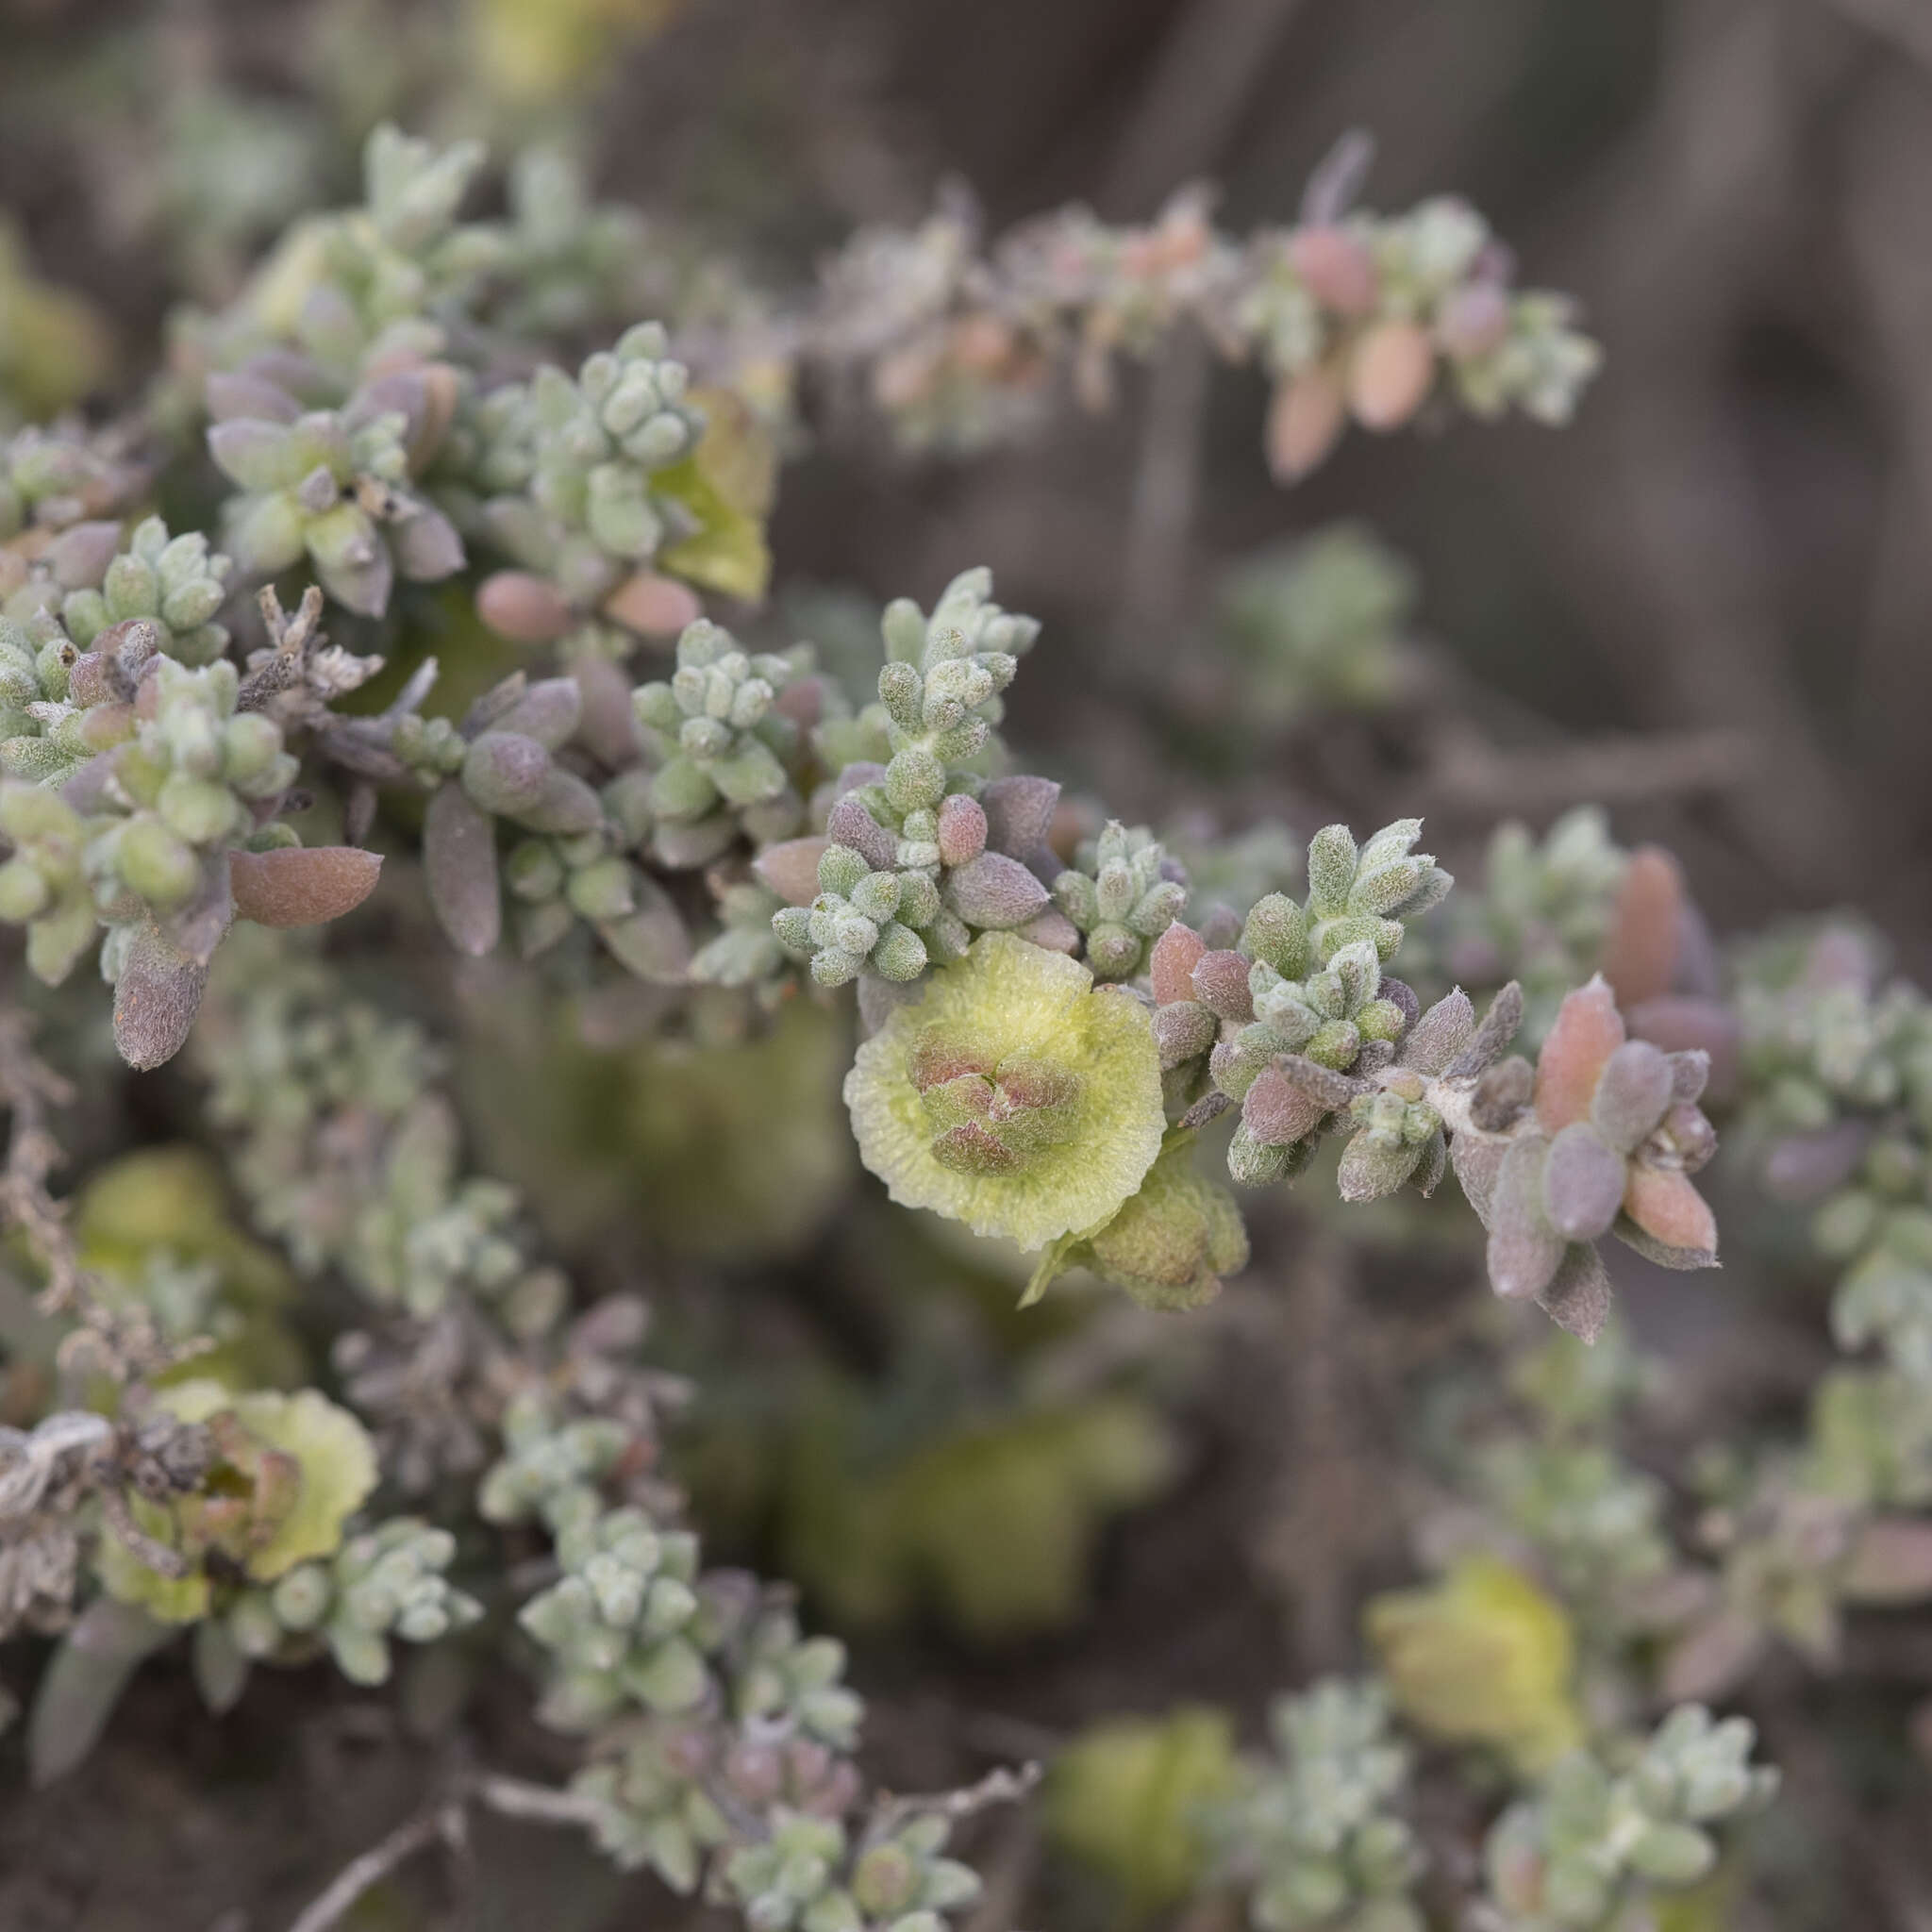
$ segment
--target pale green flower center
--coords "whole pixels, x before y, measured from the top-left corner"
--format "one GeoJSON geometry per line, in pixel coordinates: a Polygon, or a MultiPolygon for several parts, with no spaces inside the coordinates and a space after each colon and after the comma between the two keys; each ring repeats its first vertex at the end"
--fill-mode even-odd
{"type": "Polygon", "coordinates": [[[1008,1175],[1025,1172],[1043,1151],[1073,1139],[1078,1128],[1082,1079],[1055,1060],[1032,1055],[998,1056],[969,1038],[930,1026],[916,1038],[908,1060],[908,1073],[932,1133],[932,1157],[952,1171],[974,1175],[1008,1175]]]}

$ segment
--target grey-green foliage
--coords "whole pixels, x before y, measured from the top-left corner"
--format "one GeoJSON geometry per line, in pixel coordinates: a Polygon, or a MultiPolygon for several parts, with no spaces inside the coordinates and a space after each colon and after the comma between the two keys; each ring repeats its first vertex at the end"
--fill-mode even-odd
{"type": "Polygon", "coordinates": [[[412,377],[367,384],[341,408],[302,410],[295,397],[260,376],[225,387],[211,382],[208,448],[221,471],[238,487],[224,508],[225,540],[244,570],[271,576],[307,560],[330,596],[354,613],[378,617],[387,609],[395,575],[429,582],[451,575],[464,564],[463,543],[447,517],[414,489],[414,474],[426,453],[425,431],[431,407],[426,391],[415,399],[395,391],[412,377]]]}
{"type": "Polygon", "coordinates": [[[630,570],[688,531],[682,508],[653,489],[653,478],[691,453],[704,427],[703,415],[685,401],[689,378],[684,365],[670,358],[663,326],[644,322],[627,330],[612,349],[590,356],[574,377],[547,364],[526,384],[504,385],[481,400],[476,410],[477,451],[472,475],[485,495],[480,523],[493,541],[526,567],[554,576],[574,604],[596,603],[630,570]]]}
{"type": "Polygon", "coordinates": [[[958,958],[977,930],[1024,929],[1040,942],[1071,948],[1078,935],[1067,924],[1058,934],[1029,926],[1049,908],[1048,893],[1037,875],[1058,786],[1024,775],[988,781],[979,767],[1018,659],[1039,634],[1036,620],[1005,611],[991,599],[991,576],[983,569],[962,573],[945,591],[929,619],[908,599],[894,601],[881,621],[888,659],[878,677],[879,703],[858,720],[860,728],[883,730],[885,761],[855,761],[841,772],[824,826],[829,846],[818,862],[818,896],[775,913],[773,929],[789,953],[807,961],[820,984],[841,985],[867,971],[884,980],[909,982],[930,964],[958,958]]]}
{"type": "Polygon", "coordinates": [[[600,1484],[623,1454],[628,1437],[616,1422],[595,1416],[559,1421],[545,1404],[533,1396],[511,1401],[502,1421],[504,1455],[486,1474],[478,1491],[478,1510],[487,1520],[504,1524],[538,1518],[556,1533],[567,1523],[595,1515],[600,1506],[600,1484]]]}
{"type": "MultiPolygon", "coordinates": [[[[132,724],[125,709],[89,715],[108,697],[105,691],[75,693],[72,675],[82,654],[55,615],[42,609],[24,619],[0,615],[0,772],[44,785],[60,785],[97,753],[128,737],[132,724]]],[[[135,673],[150,651],[152,639],[137,638],[132,654],[122,648],[135,673]]]]}
{"type": "MultiPolygon", "coordinates": [[[[809,958],[812,975],[821,985],[837,986],[854,979],[865,966],[888,981],[904,982],[917,978],[928,963],[929,950],[920,928],[931,927],[943,912],[937,889],[927,873],[916,868],[873,870],[860,853],[837,843],[827,847],[817,869],[821,891],[808,908],[783,908],[773,916],[772,931],[784,947],[809,958]]],[[[956,937],[955,949],[963,948],[964,940],[956,937]]]]}
{"type": "Polygon", "coordinates": [[[150,516],[135,527],[125,547],[111,558],[98,585],[70,591],[59,608],[64,626],[78,645],[89,649],[108,627],[134,619],[150,619],[161,628],[158,649],[188,666],[206,665],[225,653],[230,636],[225,627],[213,621],[225,598],[230,558],[211,552],[206,536],[193,530],[172,538],[162,519],[150,516]]]}
{"type": "Polygon", "coordinates": [[[1850,930],[1829,928],[1807,938],[1768,942],[1745,955],[1736,989],[1750,1124],[1766,1144],[1766,1174],[1779,1193],[1797,1198],[1824,1196],[1811,1224],[1817,1248],[1844,1268],[1833,1307],[1834,1334],[1846,1349],[1878,1341],[1896,1369],[1922,1385],[1932,1379],[1932,1009],[1917,989],[1902,981],[1880,984],[1871,946],[1850,930]]]}
{"type": "Polygon", "coordinates": [[[30,524],[43,530],[62,530],[91,517],[98,517],[142,486],[141,475],[107,436],[94,436],[72,421],[50,425],[27,425],[0,440],[0,541],[12,538],[30,524]]]}
{"type": "Polygon", "coordinates": [[[561,147],[537,145],[519,154],[509,165],[506,186],[509,218],[504,227],[506,293],[492,319],[509,335],[543,337],[580,331],[608,316],[653,311],[641,288],[658,262],[648,243],[644,220],[634,208],[591,201],[578,162],[561,147]]]}
{"type": "Polygon", "coordinates": [[[1129,829],[1110,820],[1097,839],[1080,849],[1076,866],[1059,874],[1053,886],[1054,902],[1083,936],[1085,956],[1098,979],[1126,980],[1142,971],[1150,945],[1185,908],[1189,892],[1185,880],[1147,827],[1129,829]]]}
{"type": "Polygon", "coordinates": [[[8,740],[13,769],[36,770],[25,748],[40,744],[47,749],[46,783],[72,776],[91,759],[71,760],[62,733],[71,718],[112,724],[111,776],[84,809],[48,790],[8,785],[0,803],[0,824],[15,850],[0,875],[0,918],[29,925],[29,962],[37,975],[56,983],[71,970],[103,924],[114,934],[102,961],[105,976],[115,979],[142,921],[196,931],[190,942],[204,959],[227,925],[226,856],[232,847],[294,843],[294,834],[266,817],[295,778],[296,765],[274,722],[258,712],[238,712],[239,675],[226,659],[193,671],[166,658],[144,662],[143,716],[131,702],[136,684],[120,662],[92,653],[73,664],[68,699],[34,708],[44,737],[8,740]]]}
{"type": "Polygon", "coordinates": [[[662,756],[651,781],[650,807],[672,838],[669,845],[660,837],[658,856],[668,863],[694,864],[717,855],[743,829],[758,841],[778,839],[796,829],[803,808],[788,773],[798,753],[799,726],[774,706],[779,695],[806,665],[798,655],[747,654],[723,627],[702,618],[686,627],[676,645],[676,668],[670,680],[646,683],[634,692],[637,721],[652,734],[662,756]]]}
{"type": "Polygon", "coordinates": [[[1411,1768],[1408,1751],[1390,1734],[1387,1694],[1377,1683],[1328,1678],[1301,1694],[1277,1700],[1270,1712],[1272,1754],[1244,1762],[1238,1791],[1211,1807],[1204,1822],[1217,1876],[1247,1892],[1249,1922],[1262,1932],[1293,1932],[1319,1926],[1336,1932],[1420,1932],[1424,1921],[1409,1893],[1424,1863],[1415,1834],[1400,1814],[1411,1768]]]}
{"type": "Polygon", "coordinates": [[[972,1868],[940,1856],[948,1835],[944,1820],[929,1816],[914,1820],[852,1855],[843,1826],[837,1820],[781,1814],[768,1841],[734,1851],[724,1864],[724,1882],[755,1932],[941,1932],[943,1913],[973,1902],[981,1887],[972,1868]]]}
{"type": "Polygon", "coordinates": [[[380,1178],[355,1220],[346,1263],[360,1291],[379,1304],[396,1307],[420,1320],[439,1314],[460,1289],[494,1306],[512,1332],[530,1336],[550,1327],[567,1303],[567,1287],[556,1268],[530,1263],[521,1235],[519,1196],[507,1183],[461,1174],[455,1117],[444,1104],[432,1100],[410,1110],[391,1141],[380,1178]]]}
{"type": "Polygon", "coordinates": [[[521,1625],[552,1655],[554,1671],[541,1709],[546,1722],[562,1730],[588,1729],[632,1703],[661,1713],[688,1710],[703,1698],[708,1681],[704,1657],[688,1633],[700,1607],[695,1589],[699,1543],[691,1532],[657,1528],[640,1508],[579,1509],[558,1530],[557,1552],[564,1574],[524,1606],[521,1625]]]}
{"type": "Polygon", "coordinates": [[[1707,1875],[1718,1860],[1714,1826],[1763,1807],[1777,1790],[1776,1771],[1751,1763],[1755,1728],[1741,1717],[1716,1723],[1702,1706],[1674,1708],[1628,1767],[1620,1769],[1590,1751],[1574,1753],[1557,1765],[1539,1793],[1509,1807],[1491,1830],[1484,1852],[1492,1908],[1508,1932],[1576,1932],[1609,1926],[1621,1909],[1649,1892],[1690,1886],[1707,1875]]]}
{"type": "Polygon", "coordinates": [[[999,697],[1012,680],[1019,658],[1031,648],[1041,629],[1036,619],[1006,611],[991,600],[991,573],[983,568],[963,572],[949,584],[928,618],[908,598],[893,600],[881,620],[889,660],[879,676],[878,696],[887,712],[891,754],[883,786],[895,810],[937,809],[946,791],[945,774],[978,756],[1002,714],[999,697]]]}
{"type": "Polygon", "coordinates": [[[301,1563],[268,1587],[243,1590],[221,1617],[220,1634],[244,1659],[299,1658],[321,1643],[350,1680],[365,1686],[384,1683],[391,1671],[391,1642],[430,1643],[478,1620],[482,1607],[450,1583],[444,1574],[456,1555],[456,1540],[448,1531],[405,1516],[351,1536],[328,1561],[301,1563]]]}
{"type": "Polygon", "coordinates": [[[1262,725],[1277,725],[1317,709],[1364,709],[1385,703],[1394,693],[1406,660],[1402,633],[1417,599],[1414,571],[1393,551],[1360,525],[1338,525],[1254,558],[1227,575],[1219,591],[1217,635],[1242,665],[1241,717],[1262,725]]]}
{"type": "Polygon", "coordinates": [[[784,900],[769,887],[755,879],[721,879],[713,890],[721,928],[694,953],[691,965],[691,977],[697,982],[732,988],[751,988],[767,1003],[775,998],[789,956],[774,928],[774,919],[784,909],[784,900]]]}

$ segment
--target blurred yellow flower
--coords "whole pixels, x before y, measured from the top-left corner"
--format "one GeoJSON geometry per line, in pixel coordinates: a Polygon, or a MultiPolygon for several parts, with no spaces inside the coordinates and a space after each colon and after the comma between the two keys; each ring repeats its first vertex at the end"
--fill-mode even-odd
{"type": "Polygon", "coordinates": [[[1473,1556],[1457,1562],[1440,1584],[1374,1597],[1365,1610],[1366,1632],[1400,1711],[1421,1729],[1445,1741],[1493,1746],[1524,1774],[1541,1772],[1582,1740],[1583,1726],[1574,1695],[1574,1636],[1564,1609],[1520,1571],[1491,1557],[1473,1556]]]}

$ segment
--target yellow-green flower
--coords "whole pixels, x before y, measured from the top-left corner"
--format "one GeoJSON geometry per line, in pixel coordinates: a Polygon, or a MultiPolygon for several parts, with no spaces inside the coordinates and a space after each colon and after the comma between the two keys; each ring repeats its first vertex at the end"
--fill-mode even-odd
{"type": "Polygon", "coordinates": [[[1004,932],[977,939],[964,959],[938,974],[921,1002],[898,1009],[860,1049],[843,1088],[862,1158],[901,1206],[932,1209],[986,1235],[1008,1235],[1026,1249],[1103,1224],[1134,1193],[1160,1150],[1164,1124],[1158,1059],[1148,1010],[1126,992],[1095,989],[1087,967],[1004,932]]]}
{"type": "Polygon", "coordinates": [[[1366,1609],[1366,1631],[1399,1709],[1420,1728],[1446,1741],[1490,1745],[1500,1750],[1524,1774],[1540,1773],[1582,1740],[1582,1724],[1574,1697],[1574,1637],[1562,1607],[1518,1570],[1490,1556],[1472,1556],[1461,1560],[1434,1587],[1385,1594],[1372,1600],[1366,1609]]]}
{"type": "Polygon", "coordinates": [[[183,1422],[208,1424],[219,1457],[201,1489],[167,1502],[130,1498],[134,1520],[146,1534],[188,1558],[192,1567],[183,1578],[167,1578],[152,1570],[110,1531],[102,1538],[98,1563],[103,1585],[118,1599],[142,1606],[162,1622],[194,1622],[209,1609],[213,1588],[207,1561],[212,1554],[254,1582],[271,1582],[304,1561],[330,1555],[341,1544],[344,1524],[375,1486],[377,1472],[373,1444],[356,1418],[311,1389],[291,1395],[261,1391],[236,1396],[216,1381],[199,1379],[160,1391],[157,1404],[183,1422]]]}

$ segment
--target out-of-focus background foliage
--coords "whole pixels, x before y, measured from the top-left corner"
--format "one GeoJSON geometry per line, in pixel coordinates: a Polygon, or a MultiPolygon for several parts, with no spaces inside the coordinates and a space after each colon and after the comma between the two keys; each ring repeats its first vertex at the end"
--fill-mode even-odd
{"type": "MultiPolygon", "coordinates": [[[[785,473],[773,531],[780,608],[824,642],[902,590],[927,599],[961,565],[991,564],[1003,602],[1047,621],[1012,712],[1012,741],[1131,821],[1234,827],[1425,813],[1442,862],[1474,878],[1492,825],[1603,803],[1623,843],[1668,842],[1721,933],[1799,909],[1858,905],[1921,974],[1932,961],[1932,9],[1912,0],[0,0],[0,391],[26,408],[131,392],[162,354],[173,302],[221,299],[294,212],[352,198],[359,142],[384,117],[431,135],[566,141],[601,193],[642,207],[668,261],[709,260],[720,284],[795,292],[857,225],[916,222],[953,180],[978,197],[989,231],[1072,198],[1138,220],[1190,179],[1218,183],[1224,228],[1286,218],[1338,135],[1373,133],[1372,206],[1463,192],[1519,249],[1526,281],[1576,292],[1608,360],[1572,430],[1457,425],[1441,436],[1356,437],[1305,487],[1277,490],[1259,453],[1260,375],[1214,368],[1193,436],[1196,364],[1126,370],[1117,408],[971,460],[909,459],[860,426],[819,438],[785,473]],[[1331,538],[1329,600],[1307,622],[1362,625],[1387,648],[1345,654],[1368,687],[1309,692],[1267,576],[1275,546],[1338,522],[1371,522],[1392,554],[1331,538]]],[[[1389,1210],[1345,1252],[1316,1203],[1258,1209],[1256,1283],[1150,1349],[1144,1315],[1069,1299],[1016,1319],[1017,1261],[858,1193],[837,1091],[845,1024],[805,1006],[764,1039],[586,1049],[511,976],[468,979],[459,1081],[477,1144],[599,1286],[644,1282],[659,1306],[661,1353],[706,1391],[683,1448],[707,1530],[800,1582],[814,1618],[861,1638],[878,1758],[903,1786],[937,1786],[996,1757],[1048,1753],[1097,1718],[1213,1701],[1251,1719],[1269,1691],[1356,1658],[1359,1597],[1412,1575],[1388,1454],[1420,1374],[1467,1340],[1476,1279],[1468,1250],[1389,1210]],[[750,1144],[760,1161],[755,1196],[726,1177],[750,1144]],[[1338,1327],[1342,1275],[1366,1304],[1338,1327]]],[[[246,1871],[264,1924],[408,1803],[408,1752],[343,1692],[318,1723],[295,1685],[267,1686],[225,1735],[169,1686],[145,1687],[97,1775],[0,1829],[0,1867],[31,1868],[22,1926],[208,1925],[231,1895],[206,1874],[246,1871]],[[233,1790],[238,1729],[261,1777],[233,1790]]],[[[1638,1325],[1693,1367],[1652,1445],[1660,1463],[1706,1429],[1697,1392],[1726,1388],[1726,1350],[1804,1352],[1784,1331],[1740,1343],[1737,1317],[1770,1272],[1747,1247],[1721,1286],[1635,1281],[1638,1325]]],[[[546,1842],[502,1877],[494,1924],[595,1926],[662,1902],[546,1842]]],[[[1164,1903],[1160,1845],[1110,1842],[1104,1778],[1046,1808],[1058,1840],[1164,1903]]],[[[1225,1754],[1212,1718],[1110,1738],[1106,1776],[1187,1779],[1225,1754]]],[[[1042,1880],[1031,1825],[996,1849],[994,1877],[1043,1924],[1108,1923],[1078,1876],[1042,1880]]],[[[1761,1924],[1848,1924],[1829,1900],[1915,1897],[1907,1881],[1850,1890],[1828,1825],[1793,1842],[1824,1871],[1761,1924]]],[[[1908,1874],[1907,1807],[1886,1760],[1859,1840],[1908,1874]]],[[[1758,1714],[1802,1790],[1808,1722],[1796,1693],[1758,1714]]],[[[188,1100],[165,1080],[132,1104],[139,1132],[166,1139],[188,1100]]],[[[425,1728],[445,1686],[423,1681],[404,1700],[425,1728]]],[[[1787,1404],[1817,1361],[1766,1377],[1787,1404]]]]}

